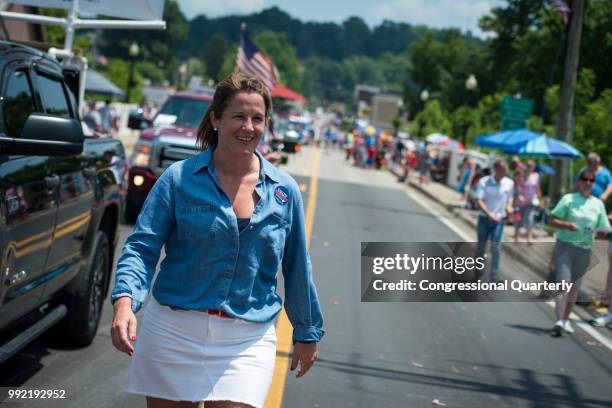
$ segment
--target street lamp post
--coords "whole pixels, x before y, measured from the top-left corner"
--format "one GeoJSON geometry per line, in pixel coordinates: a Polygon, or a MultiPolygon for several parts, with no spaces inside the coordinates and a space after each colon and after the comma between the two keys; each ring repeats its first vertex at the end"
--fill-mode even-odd
{"type": "Polygon", "coordinates": [[[429,93],[427,89],[424,89],[420,94],[420,98],[424,105],[427,101],[429,97],[429,93]]]}
{"type": "Polygon", "coordinates": [[[466,90],[468,91],[468,106],[471,106],[473,103],[473,96],[478,86],[478,83],[476,78],[474,74],[470,74],[465,83],[466,90]]]}
{"type": "MultiPolygon", "coordinates": [[[[474,95],[477,88],[478,84],[477,80],[474,74],[470,74],[465,83],[465,87],[468,93],[468,99],[467,104],[470,109],[473,104],[474,95]]],[[[468,122],[464,121],[463,125],[462,140],[464,147],[466,143],[467,134],[468,122]]]]}
{"type": "Polygon", "coordinates": [[[138,44],[136,42],[132,42],[128,50],[130,58],[130,63],[128,81],[126,92],[126,102],[129,102],[131,97],[131,91],[134,85],[135,85],[134,80],[134,75],[135,63],[140,51],[138,44]]]}
{"type": "MultiPolygon", "coordinates": [[[[429,98],[429,93],[427,89],[424,89],[420,94],[420,98],[423,103],[423,108],[425,108],[426,103],[429,98]]],[[[420,138],[423,138],[423,130],[425,123],[421,113],[419,121],[419,134],[420,138]]]]}
{"type": "Polygon", "coordinates": [[[185,81],[188,69],[186,63],[182,63],[179,67],[178,69],[179,77],[179,82],[178,86],[181,90],[185,88],[185,81]]]}

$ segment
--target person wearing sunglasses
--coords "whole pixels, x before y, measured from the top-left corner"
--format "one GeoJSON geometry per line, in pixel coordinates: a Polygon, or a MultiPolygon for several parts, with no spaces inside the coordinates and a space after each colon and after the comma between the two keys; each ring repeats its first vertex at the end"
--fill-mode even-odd
{"type": "Polygon", "coordinates": [[[573,282],[570,292],[559,293],[555,299],[555,311],[557,320],[553,326],[551,334],[556,337],[562,336],[563,332],[572,333],[573,329],[569,321],[569,317],[576,300],[582,280],[589,266],[594,232],[601,238],[605,237],[610,227],[603,202],[598,198],[592,195],[593,185],[595,181],[595,172],[589,169],[584,169],[580,175],[578,185],[578,191],[564,195],[551,213],[552,219],[550,224],[558,229],[553,256],[555,260],[555,277],[557,282],[573,282]]]}
{"type": "Polygon", "coordinates": [[[588,169],[594,173],[595,179],[592,190],[592,195],[602,200],[606,204],[607,200],[612,194],[612,176],[609,170],[605,167],[601,165],[601,157],[596,153],[592,152],[587,157],[587,167],[582,168],[579,172],[574,189],[574,191],[578,191],[578,185],[583,172],[588,169]]]}

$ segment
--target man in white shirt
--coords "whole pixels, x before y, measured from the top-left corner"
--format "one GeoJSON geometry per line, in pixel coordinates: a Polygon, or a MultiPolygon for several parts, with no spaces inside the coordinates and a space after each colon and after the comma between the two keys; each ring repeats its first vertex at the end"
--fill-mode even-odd
{"type": "Polygon", "coordinates": [[[508,172],[508,164],[503,160],[497,160],[493,165],[493,175],[486,176],[479,180],[476,192],[476,202],[480,212],[478,219],[477,229],[478,243],[476,256],[480,257],[484,256],[487,241],[491,239],[491,273],[490,278],[493,283],[499,280],[498,272],[499,268],[501,245],[503,238],[503,230],[506,217],[510,216],[513,211],[513,204],[514,184],[512,180],[506,176],[508,172]]]}
{"type": "Polygon", "coordinates": [[[110,99],[105,102],[104,108],[103,106],[99,111],[101,118],[101,132],[114,137],[114,133],[117,129],[116,123],[117,117],[116,112],[114,108],[111,104],[111,100],[110,99]]]}
{"type": "Polygon", "coordinates": [[[95,101],[88,101],[88,111],[84,114],[83,120],[90,129],[95,132],[101,132],[101,117],[100,113],[96,109],[96,105],[95,101]]]}

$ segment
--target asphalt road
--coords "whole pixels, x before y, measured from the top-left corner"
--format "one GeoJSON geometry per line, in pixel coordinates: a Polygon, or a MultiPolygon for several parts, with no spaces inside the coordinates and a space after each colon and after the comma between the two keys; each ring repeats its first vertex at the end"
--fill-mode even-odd
{"type": "MultiPolygon", "coordinates": [[[[340,152],[323,153],[320,165],[315,217],[310,248],[316,282],[325,317],[326,334],[319,348],[319,361],[308,375],[298,381],[289,372],[284,390],[283,407],[431,407],[434,400],[449,407],[612,407],[612,350],[578,326],[575,334],[557,339],[549,337],[548,330],[553,322],[553,309],[545,303],[361,303],[360,241],[460,241],[474,232],[449,218],[442,209],[394,181],[390,174],[355,168],[345,163],[340,152]]],[[[144,400],[122,393],[122,384],[126,381],[129,358],[112,349],[109,334],[111,315],[110,303],[106,303],[99,332],[92,346],[84,349],[64,349],[48,336],[40,338],[0,367],[0,387],[25,387],[67,390],[69,399],[44,402],[45,407],[145,407],[144,400]]],[[[305,198],[309,193],[309,171],[313,150],[307,149],[298,157],[293,158],[287,168],[303,187],[305,198]]],[[[503,258],[503,277],[521,277],[531,273],[511,259],[503,258]]],[[[32,401],[8,404],[6,399],[0,406],[30,407],[43,405],[32,401]]],[[[610,329],[597,329],[605,340],[610,340],[610,329]]],[[[121,226],[121,241],[132,228],[121,226]]]]}
{"type": "MultiPolygon", "coordinates": [[[[362,303],[360,280],[360,241],[463,241],[461,237],[431,212],[446,216],[444,210],[418,197],[405,186],[399,186],[389,175],[356,168],[344,163],[340,154],[330,153],[322,158],[311,252],[316,281],[325,315],[327,333],[320,347],[320,359],[311,373],[302,379],[288,378],[283,403],[287,407],[430,407],[434,399],[450,407],[482,407],[492,405],[506,407],[597,407],[612,406],[612,352],[579,328],[574,335],[558,339],[550,337],[548,331],[553,322],[553,309],[544,303],[362,303]]],[[[503,261],[502,276],[510,278],[530,276],[523,266],[506,257],[503,261]]],[[[474,232],[451,219],[445,219],[466,235],[473,236],[474,232]]]]}

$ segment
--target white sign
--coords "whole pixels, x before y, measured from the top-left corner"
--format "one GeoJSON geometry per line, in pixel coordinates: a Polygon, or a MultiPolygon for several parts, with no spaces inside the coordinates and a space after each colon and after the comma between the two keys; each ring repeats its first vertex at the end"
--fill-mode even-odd
{"type": "MultiPolygon", "coordinates": [[[[138,20],[161,20],[162,18],[165,0],[79,0],[79,13],[85,13],[120,18],[138,20]]],[[[57,8],[71,10],[73,6],[73,0],[10,0],[10,3],[47,8],[57,8]]]]}

